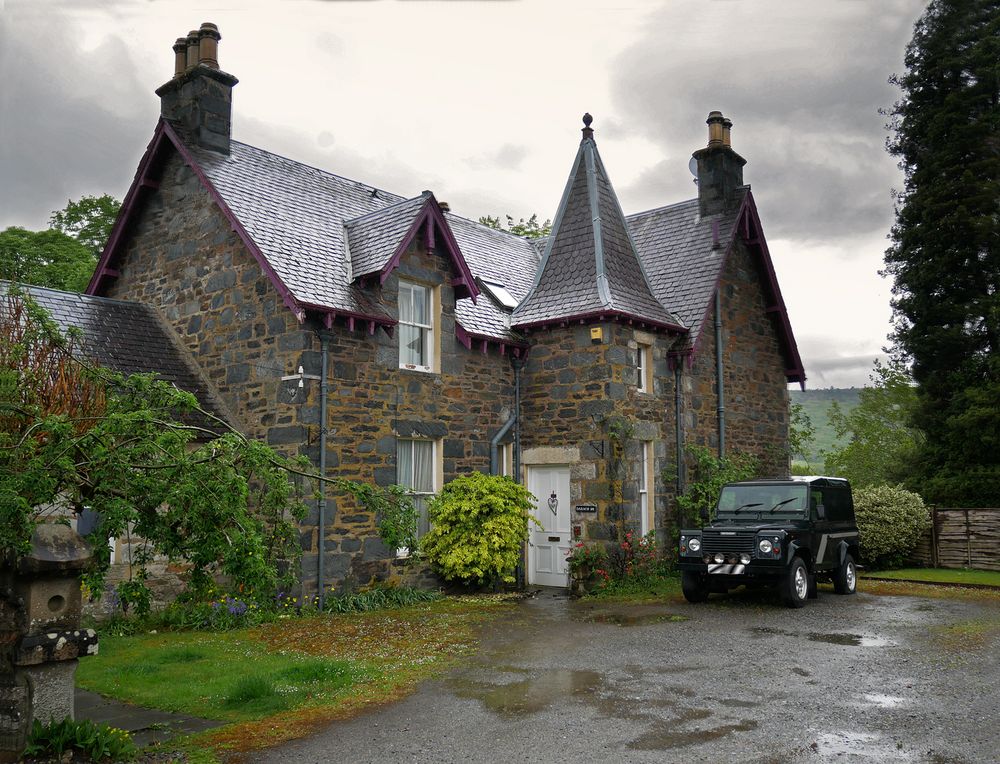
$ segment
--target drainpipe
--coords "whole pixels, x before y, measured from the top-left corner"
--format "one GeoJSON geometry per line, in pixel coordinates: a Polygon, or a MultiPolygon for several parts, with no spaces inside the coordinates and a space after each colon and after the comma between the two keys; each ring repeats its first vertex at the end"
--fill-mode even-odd
{"type": "Polygon", "coordinates": [[[682,373],[683,358],[678,357],[676,366],[674,370],[675,382],[675,416],[676,438],[677,470],[677,495],[681,496],[685,489],[684,433],[682,420],[683,416],[682,373]]]}
{"type": "Polygon", "coordinates": [[[720,459],[725,456],[725,415],[723,370],[722,335],[721,291],[717,288],[715,294],[715,330],[717,393],[718,441],[718,450],[720,459]]]}
{"type": "Polygon", "coordinates": [[[521,435],[520,404],[521,392],[520,377],[521,371],[524,365],[524,360],[520,358],[512,358],[512,363],[514,370],[515,402],[515,406],[513,419],[515,424],[515,430],[513,454],[513,478],[517,483],[521,483],[520,469],[521,457],[521,435]]]}
{"type": "MultiPolygon", "coordinates": [[[[329,338],[327,334],[322,334],[320,338],[321,342],[320,417],[320,435],[319,472],[322,477],[326,478],[327,434],[328,362],[329,338]]],[[[319,528],[318,548],[319,552],[318,567],[318,587],[319,607],[322,612],[325,604],[325,556],[326,498],[327,486],[325,481],[321,481],[320,495],[318,500],[319,528]]]]}
{"type": "Polygon", "coordinates": [[[490,475],[498,475],[498,449],[500,441],[504,438],[515,424],[517,420],[517,416],[515,412],[493,437],[490,442],[490,475]]]}
{"type": "MultiPolygon", "coordinates": [[[[514,431],[512,478],[515,482],[520,483],[521,441],[520,398],[520,374],[524,364],[524,359],[511,356],[511,361],[514,371],[514,382],[515,402],[514,413],[507,425],[513,423],[514,431]]],[[[522,588],[527,586],[525,561],[526,547],[522,547],[521,553],[515,571],[515,580],[522,588]]]]}

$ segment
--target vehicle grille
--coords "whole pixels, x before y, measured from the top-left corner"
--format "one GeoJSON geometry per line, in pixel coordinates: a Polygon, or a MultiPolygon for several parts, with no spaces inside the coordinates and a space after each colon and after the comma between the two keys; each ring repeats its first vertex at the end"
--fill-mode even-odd
{"type": "Polygon", "coordinates": [[[704,553],[717,552],[730,553],[753,552],[756,533],[752,531],[736,531],[734,535],[727,535],[731,532],[721,536],[721,531],[705,529],[702,535],[702,549],[704,553]]]}

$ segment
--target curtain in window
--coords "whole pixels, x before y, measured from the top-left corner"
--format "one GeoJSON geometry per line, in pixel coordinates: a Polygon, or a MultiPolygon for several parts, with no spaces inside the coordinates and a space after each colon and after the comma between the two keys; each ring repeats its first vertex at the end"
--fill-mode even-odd
{"type": "Polygon", "coordinates": [[[398,325],[401,357],[401,363],[418,366],[426,365],[424,349],[424,331],[418,327],[401,323],[398,325]]]}
{"type": "Polygon", "coordinates": [[[397,466],[398,478],[402,486],[410,489],[415,508],[418,510],[418,537],[430,530],[426,504],[434,490],[434,441],[408,440],[400,440],[397,444],[397,466]]]}

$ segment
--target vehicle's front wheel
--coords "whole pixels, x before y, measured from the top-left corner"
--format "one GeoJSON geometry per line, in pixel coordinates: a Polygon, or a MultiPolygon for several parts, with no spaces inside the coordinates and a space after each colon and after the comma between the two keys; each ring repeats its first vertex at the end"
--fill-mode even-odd
{"type": "Polygon", "coordinates": [[[834,586],[836,594],[847,595],[855,594],[857,581],[856,565],[851,554],[847,553],[834,578],[834,586]]]}
{"type": "Polygon", "coordinates": [[[803,607],[808,597],[809,583],[809,573],[803,560],[799,557],[795,557],[789,569],[783,586],[785,603],[790,607],[799,608],[803,607]]]}
{"type": "Polygon", "coordinates": [[[702,575],[692,571],[682,571],[682,590],[685,598],[692,603],[701,603],[707,601],[709,594],[709,589],[707,583],[702,575]]]}

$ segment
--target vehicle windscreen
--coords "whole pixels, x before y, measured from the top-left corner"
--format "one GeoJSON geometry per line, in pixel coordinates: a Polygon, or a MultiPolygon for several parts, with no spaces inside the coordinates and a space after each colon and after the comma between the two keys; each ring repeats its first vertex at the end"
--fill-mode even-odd
{"type": "Polygon", "coordinates": [[[743,485],[727,486],[723,488],[717,508],[717,516],[721,518],[730,518],[766,516],[802,516],[808,506],[808,488],[804,483],[792,485],[743,485]]]}

